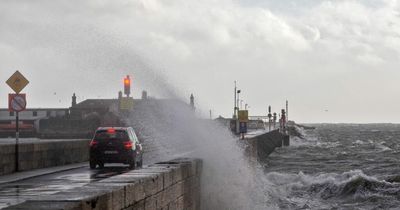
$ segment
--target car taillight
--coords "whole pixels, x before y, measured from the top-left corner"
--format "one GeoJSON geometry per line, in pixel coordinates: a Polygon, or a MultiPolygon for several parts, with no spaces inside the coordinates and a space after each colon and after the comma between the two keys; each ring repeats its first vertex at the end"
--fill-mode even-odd
{"type": "Polygon", "coordinates": [[[132,149],[132,145],[133,146],[131,141],[127,141],[123,143],[125,144],[124,145],[125,149],[129,150],[132,149]]]}
{"type": "Polygon", "coordinates": [[[92,140],[89,145],[91,146],[89,147],[92,147],[97,146],[98,142],[99,141],[93,140],[92,140]]]}

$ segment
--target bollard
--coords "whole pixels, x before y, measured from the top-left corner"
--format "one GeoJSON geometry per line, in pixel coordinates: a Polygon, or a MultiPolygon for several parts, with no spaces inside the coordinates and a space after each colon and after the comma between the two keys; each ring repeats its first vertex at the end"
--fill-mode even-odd
{"type": "Polygon", "coordinates": [[[283,140],[283,146],[290,146],[290,136],[288,135],[284,135],[283,140]]]}

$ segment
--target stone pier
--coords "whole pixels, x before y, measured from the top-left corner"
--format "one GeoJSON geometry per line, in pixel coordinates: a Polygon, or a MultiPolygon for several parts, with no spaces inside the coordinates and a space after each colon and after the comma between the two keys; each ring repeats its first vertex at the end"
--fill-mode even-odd
{"type": "Polygon", "coordinates": [[[193,159],[181,158],[165,162],[153,164],[138,170],[133,170],[129,172],[76,188],[49,195],[44,195],[7,208],[9,210],[30,210],[35,209],[48,210],[52,209],[75,210],[146,210],[161,209],[184,210],[200,210],[200,177],[202,169],[202,161],[198,159],[193,159]]]}

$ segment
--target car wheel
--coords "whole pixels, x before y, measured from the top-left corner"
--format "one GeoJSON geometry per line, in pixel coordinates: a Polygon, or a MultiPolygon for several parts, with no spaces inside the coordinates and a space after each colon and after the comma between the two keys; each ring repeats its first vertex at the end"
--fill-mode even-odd
{"type": "Polygon", "coordinates": [[[100,162],[98,164],[100,169],[103,169],[104,167],[104,163],[100,162]]]}
{"type": "Polygon", "coordinates": [[[134,170],[136,166],[136,161],[137,160],[133,159],[129,162],[129,169],[134,170]]]}
{"type": "Polygon", "coordinates": [[[89,166],[90,164],[90,169],[95,169],[96,167],[96,162],[92,161],[90,161],[89,166]]]}
{"type": "Polygon", "coordinates": [[[143,165],[143,157],[142,155],[139,162],[137,162],[137,166],[141,168],[143,165]]]}

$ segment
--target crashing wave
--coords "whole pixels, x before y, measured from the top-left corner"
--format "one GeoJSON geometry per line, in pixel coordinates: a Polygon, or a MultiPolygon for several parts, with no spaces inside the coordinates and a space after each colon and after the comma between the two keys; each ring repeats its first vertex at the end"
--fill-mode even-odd
{"type": "Polygon", "coordinates": [[[361,170],[352,170],[341,174],[333,173],[324,173],[316,175],[308,175],[301,172],[297,174],[287,174],[272,172],[267,174],[267,178],[275,190],[271,190],[272,193],[275,193],[275,197],[280,197],[279,199],[281,203],[283,202],[282,197],[285,197],[286,207],[293,205],[293,201],[298,208],[307,205],[318,206],[323,205],[320,201],[320,199],[327,201],[329,200],[333,201],[338,198],[344,199],[343,198],[357,201],[365,201],[393,198],[398,200],[400,195],[400,175],[387,180],[379,180],[378,178],[364,174],[361,170]]]}

